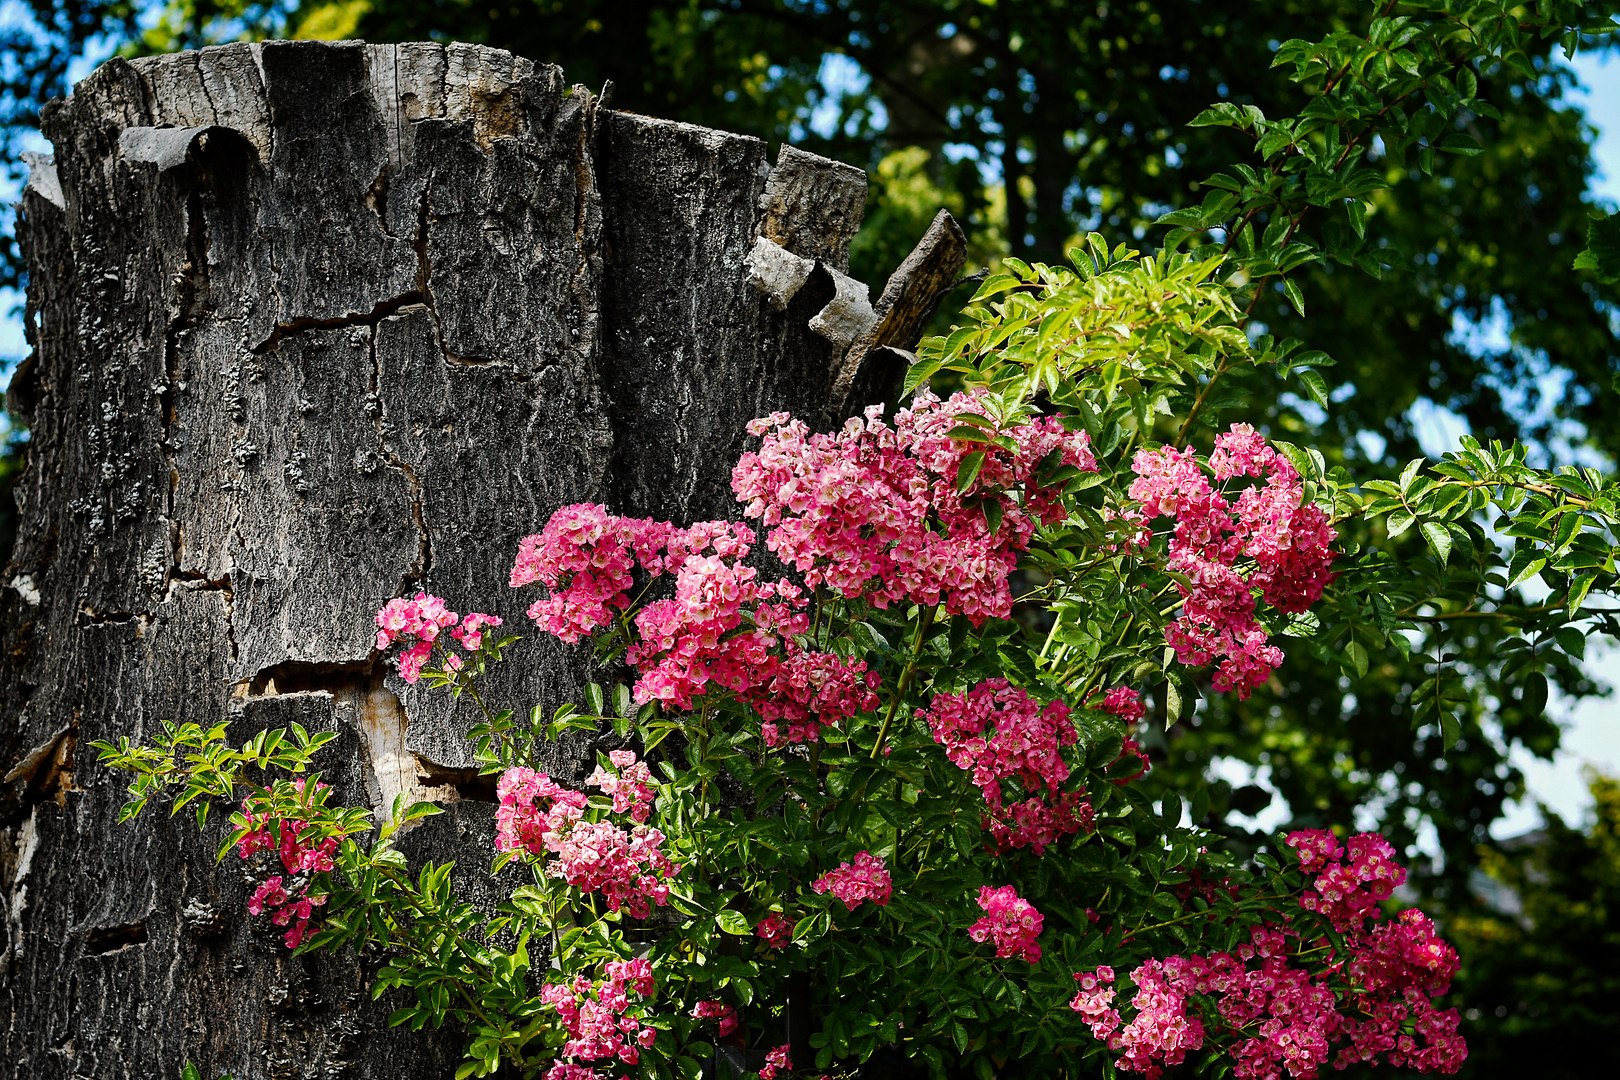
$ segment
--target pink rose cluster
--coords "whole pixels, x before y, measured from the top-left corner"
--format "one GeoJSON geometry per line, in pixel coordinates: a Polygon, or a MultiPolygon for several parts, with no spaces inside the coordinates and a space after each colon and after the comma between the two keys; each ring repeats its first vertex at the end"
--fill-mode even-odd
{"type": "Polygon", "coordinates": [[[1395,851],[1380,834],[1364,833],[1353,836],[1341,847],[1332,832],[1324,830],[1301,830],[1290,834],[1284,842],[1298,853],[1302,872],[1312,876],[1311,888],[1301,900],[1301,906],[1328,919],[1340,933],[1360,930],[1367,918],[1379,915],[1379,906],[1406,880],[1406,871],[1395,859],[1395,851]]]}
{"type": "Polygon", "coordinates": [[[1066,792],[1062,789],[1072,772],[1060,750],[1078,739],[1067,704],[1056,700],[1044,705],[1003,678],[984,680],[962,694],[936,694],[929,709],[916,712],[928,722],[935,741],[944,746],[948,759],[971,774],[973,783],[981,789],[987,811],[987,824],[995,842],[1004,849],[1030,847],[1037,856],[1060,837],[1092,828],[1093,811],[1082,790],[1066,792]],[[1003,785],[1013,780],[1024,797],[1008,800],[1003,785]]]}
{"type": "Polygon", "coordinates": [[[1111,1049],[1121,1053],[1114,1065],[1121,1071],[1141,1072],[1151,1079],[1161,1076],[1163,1066],[1180,1064],[1189,1050],[1198,1050],[1204,1043],[1204,1028],[1198,1017],[1188,1015],[1186,997],[1169,986],[1163,974],[1165,966],[1158,960],[1147,960],[1131,976],[1137,988],[1131,1003],[1136,1015],[1127,1025],[1114,1005],[1113,970],[1103,965],[1091,973],[1076,973],[1081,988],[1069,1005],[1089,1026],[1094,1037],[1106,1041],[1111,1049]]]}
{"type": "Polygon", "coordinates": [[[636,823],[645,823],[654,803],[654,779],[646,763],[638,760],[634,752],[626,750],[613,750],[608,756],[614,771],[610,771],[599,765],[586,781],[586,785],[596,787],[612,799],[612,812],[621,814],[628,813],[636,823]]]}
{"type": "MultiPolygon", "coordinates": [[[[1138,691],[1128,687],[1115,687],[1108,692],[1101,707],[1103,711],[1116,716],[1124,721],[1128,730],[1145,717],[1145,710],[1138,691]]],[[[1128,734],[1123,742],[1120,754],[1108,767],[1111,771],[1114,765],[1129,758],[1135,758],[1139,765],[1136,771],[1128,775],[1115,778],[1112,782],[1117,786],[1122,786],[1145,775],[1151,768],[1151,761],[1139,743],[1128,734]]]]}
{"type": "MultiPolygon", "coordinates": [[[[424,665],[431,656],[435,644],[444,630],[469,653],[476,652],[482,647],[484,630],[502,625],[500,617],[476,612],[470,613],[463,619],[448,609],[444,599],[419,592],[413,600],[398,598],[389,601],[376,615],[376,649],[386,651],[401,641],[409,643],[395,660],[400,674],[407,683],[417,683],[424,665]]],[[[445,668],[452,671],[460,669],[464,662],[458,654],[446,653],[445,668]]]]}
{"type": "Polygon", "coordinates": [[[571,642],[607,626],[628,606],[638,567],[649,579],[674,574],[674,597],[650,602],[634,618],[636,635],[625,656],[639,674],[633,690],[636,702],[658,701],[685,711],[713,684],[732,692],[755,707],[762,717],[762,737],[768,746],[815,740],[824,723],[837,723],[877,706],[878,677],[859,662],[805,648],[791,638],[809,632],[808,602],[802,590],[788,581],[761,581],[756,570],[743,564],[754,540],[754,532],[742,525],[708,521],[683,530],[666,523],[613,516],[600,506],[582,504],[559,509],[540,534],[524,539],[510,578],[513,587],[539,582],[552,592],[529,607],[529,615],[541,628],[571,642]]]}
{"type": "Polygon", "coordinates": [[[313,909],[326,903],[325,895],[312,895],[306,890],[295,897],[290,897],[284,886],[283,876],[277,875],[268,879],[257,888],[246,906],[250,914],[259,915],[272,910],[271,921],[276,926],[289,927],[283,937],[287,948],[297,948],[309,933],[313,909]]]}
{"type": "Polygon", "coordinates": [[[855,858],[820,876],[812,884],[811,889],[818,894],[830,893],[844,904],[847,910],[852,910],[866,899],[880,906],[887,905],[892,892],[891,880],[882,858],[863,850],[855,858]]]}
{"type": "Polygon", "coordinates": [[[1028,901],[1018,896],[1012,885],[993,889],[985,885],[979,889],[978,904],[986,914],[969,928],[969,937],[976,942],[993,941],[997,956],[1002,958],[1019,956],[1033,964],[1040,960],[1042,951],[1036,940],[1041,931],[1044,919],[1041,913],[1028,901]]]}
{"type": "MultiPolygon", "coordinates": [[[[248,911],[255,916],[270,910],[272,924],[288,928],[283,938],[288,948],[296,948],[309,935],[313,908],[325,905],[326,896],[310,892],[312,881],[306,877],[300,885],[295,879],[300,875],[311,875],[332,870],[340,838],[331,835],[305,842],[300,836],[311,827],[305,821],[284,819],[279,821],[279,846],[275,838],[274,819],[268,809],[254,813],[255,796],[251,794],[242,801],[241,813],[249,830],[236,842],[238,856],[245,859],[260,851],[276,851],[288,876],[273,876],[258,886],[247,904],[248,911]]],[[[299,779],[294,785],[301,794],[306,790],[306,781],[299,779]]],[[[326,790],[328,785],[317,783],[317,791],[326,790]]]]}
{"type": "Polygon", "coordinates": [[[1270,642],[1256,615],[1256,591],[1271,607],[1286,613],[1301,613],[1317,600],[1330,580],[1335,534],[1325,510],[1306,502],[1298,471],[1248,425],[1239,424],[1217,437],[1207,470],[1218,484],[1244,476],[1264,482],[1242,488],[1233,500],[1212,485],[1191,449],[1140,450],[1131,463],[1137,478],[1128,489],[1144,520],[1163,516],[1173,519],[1167,568],[1186,577],[1191,584],[1177,584],[1183,610],[1165,632],[1181,663],[1196,666],[1218,661],[1212,683],[1220,691],[1235,690],[1244,699],[1282,662],[1284,653],[1270,642]]]}
{"type": "Polygon", "coordinates": [[[717,1035],[723,1039],[737,1029],[739,1025],[736,1012],[732,1006],[717,1000],[705,1000],[697,1003],[690,1014],[695,1018],[702,1019],[713,1018],[717,1020],[717,1035]]]}
{"type": "Polygon", "coordinates": [[[621,801],[636,823],[629,830],[607,821],[584,821],[588,799],[584,793],[561,787],[544,774],[521,766],[505,771],[497,783],[496,846],[501,851],[524,850],[538,856],[554,855],[547,871],[584,892],[600,893],[611,910],[627,910],[634,918],[647,918],[653,905],[666,905],[669,891],[667,882],[677,871],[662,851],[663,833],[643,823],[654,801],[645,781],[652,778],[629,751],[619,751],[609,756],[619,770],[616,776],[599,768],[587,783],[607,790],[617,806],[621,801]]]}
{"type": "Polygon", "coordinates": [[[574,1063],[560,1062],[545,1073],[546,1080],[599,1080],[598,1068],[578,1061],[605,1063],[599,1067],[613,1068],[615,1064],[636,1065],[641,1051],[654,1045],[657,1030],[644,1024],[643,1008],[630,997],[649,999],[655,988],[650,962],[644,958],[624,961],[608,961],[604,966],[604,977],[598,983],[581,973],[568,982],[548,984],[540,992],[543,1004],[556,1012],[568,1037],[561,1049],[561,1057],[576,1059],[574,1063]]]}
{"type": "Polygon", "coordinates": [[[768,528],[767,546],[814,586],[824,585],[850,598],[863,597],[881,609],[896,603],[940,604],[975,621],[1010,615],[1013,600],[1008,582],[1019,552],[1027,548],[1038,522],[1053,523],[1064,518],[1060,486],[1042,487],[1037,480],[1044,466],[1096,471],[1097,465],[1084,431],[1069,432],[1051,416],[1002,426],[982,420],[984,390],[957,393],[944,402],[925,390],[887,426],[877,406],[833,434],[811,434],[806,424],[780,412],[749,423],[749,433],[764,437],[759,451],[744,454],[733,471],[732,486],[746,513],[768,528]],[[981,417],[985,441],[954,439],[949,433],[969,417],[981,417]],[[1001,514],[993,529],[982,506],[995,503],[1001,514]],[[970,480],[962,473],[979,463],[970,480]]]}
{"type": "Polygon", "coordinates": [[[789,1044],[782,1044],[768,1051],[766,1057],[766,1065],[758,1072],[762,1080],[773,1080],[779,1072],[784,1074],[791,1073],[793,1067],[789,1055],[790,1048],[789,1044]]]}
{"type": "MultiPolygon", "coordinates": [[[[1207,1026],[1229,1035],[1235,1075],[1242,1080],[1277,1080],[1284,1075],[1309,1080],[1330,1062],[1337,1068],[1378,1061],[1423,1072],[1455,1073],[1467,1056],[1456,1010],[1436,1010],[1431,999],[1447,992],[1458,965],[1457,954],[1422,913],[1412,909],[1391,920],[1380,919],[1377,907],[1335,900],[1324,910],[1321,891],[1302,897],[1301,907],[1324,914],[1339,932],[1342,945],[1324,937],[1306,941],[1290,924],[1254,927],[1249,942],[1229,953],[1147,960],[1129,975],[1137,990],[1129,1005],[1135,1015],[1127,1024],[1115,1004],[1114,972],[1108,968],[1075,975],[1081,986],[1071,1005],[1096,1037],[1121,1054],[1117,1067],[1154,1077],[1203,1045],[1207,1026]],[[1311,970],[1291,964],[1291,952],[1317,958],[1311,970]]],[[[1327,834],[1312,831],[1292,834],[1287,841],[1300,853],[1302,866],[1319,881],[1357,863],[1327,834]]],[[[1382,837],[1363,837],[1359,845],[1361,884],[1378,883],[1367,893],[1378,893],[1405,874],[1385,871],[1392,855],[1382,837]]]]}
{"type": "Polygon", "coordinates": [[[792,937],[793,925],[783,914],[773,912],[760,921],[756,927],[755,933],[771,948],[779,950],[787,947],[792,937]]]}

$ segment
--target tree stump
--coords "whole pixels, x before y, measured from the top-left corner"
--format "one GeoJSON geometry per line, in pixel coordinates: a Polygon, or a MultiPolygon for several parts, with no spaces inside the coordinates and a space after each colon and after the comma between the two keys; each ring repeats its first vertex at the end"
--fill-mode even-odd
{"type": "MultiPolygon", "coordinates": [[[[463,886],[488,902],[493,809],[463,740],[472,708],[405,686],[379,662],[369,616],[388,598],[426,588],[461,610],[491,610],[521,633],[527,598],[505,587],[516,544],[566,503],[601,500],[616,512],[684,521],[737,515],[726,484],[749,418],[780,408],[830,421],[894,392],[895,359],[963,263],[961,231],[944,215],[873,308],[843,273],[867,186],[860,170],[783,147],[773,170],[759,140],[611,110],[555,67],[468,45],[280,42],[107,63],[43,117],[56,156],[37,161],[18,221],[29,264],[28,315],[34,354],[15,379],[9,406],[31,428],[17,545],[0,588],[3,943],[3,1056],[18,1077],[173,1077],[188,1057],[211,1078],[449,1076],[462,1034],[393,1032],[365,989],[377,958],[290,958],[276,931],[245,915],[245,898],[268,870],[216,852],[230,806],[216,806],[208,833],[151,811],[134,825],[115,826],[126,779],[96,766],[89,740],[150,737],[162,724],[230,722],[233,741],[270,725],[336,730],[325,776],[346,800],[385,811],[401,791],[448,807],[400,840],[412,860],[456,861],[463,886]]],[[[578,700],[590,656],[530,633],[495,679],[491,694],[519,708],[578,700]]],[[[586,748],[556,747],[556,770],[569,776],[586,748]]]]}

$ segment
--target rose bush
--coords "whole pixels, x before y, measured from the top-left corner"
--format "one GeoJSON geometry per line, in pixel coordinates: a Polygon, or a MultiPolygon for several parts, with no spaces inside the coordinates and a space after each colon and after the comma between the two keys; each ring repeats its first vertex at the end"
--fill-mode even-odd
{"type": "MultiPolygon", "coordinates": [[[[1405,872],[1380,836],[1293,833],[1276,859],[1241,866],[1187,820],[1180,797],[1152,805],[1131,785],[1149,763],[1132,736],[1146,717],[1137,686],[1163,686],[1187,665],[1210,666],[1212,691],[1242,694],[1285,659],[1272,634],[1333,584],[1334,526],[1285,455],[1241,423],[1216,437],[1208,456],[1167,447],[1126,454],[1116,434],[1096,441],[1082,423],[978,385],[942,401],[925,390],[889,424],[878,409],[828,435],[778,414],[750,428],[762,440],[733,473],[738,500],[797,579],[769,578],[747,562],[759,539],[749,526],[713,521],[686,527],[616,516],[599,506],[565,506],[517,552],[511,585],[545,589],[528,613],[544,633],[597,644],[627,667],[616,717],[593,691],[593,709],[522,727],[494,711],[471,734],[499,797],[494,869],[522,861],[533,875],[499,912],[480,912],[451,895],[446,866],[409,875],[387,841],[396,826],[434,808],[402,806],[368,846],[363,811],[328,807],[326,786],[297,777],[325,737],[271,732],[231,751],[216,732],[178,731],[160,748],[104,747],[110,761],[144,770],[136,795],[183,778],[192,797],[232,795],[248,784],[228,844],[242,857],[275,852],[284,872],[266,879],[249,906],[286,930],[289,947],[381,946],[395,955],[375,986],[415,991],[393,1019],[416,1026],[456,1019],[472,1033],[464,1075],[486,1075],[504,1062],[552,1080],[615,1074],[692,1075],[725,1044],[764,1075],[792,1068],[780,1004],[811,1005],[815,1069],[855,1064],[888,1047],[943,1070],[949,1057],[1052,1071],[1097,1055],[1149,1077],[1195,1053],[1227,1058],[1238,1076],[1312,1076],[1325,1065],[1369,1060],[1453,1072],[1465,1054],[1455,1012],[1438,1007],[1457,960],[1421,913],[1385,911],[1405,872]],[[538,752],[570,729],[618,733],[581,784],[539,772],[538,752]],[[1100,586],[1084,617],[1102,629],[1079,651],[1058,617],[1100,586]],[[1014,581],[1018,560],[1040,546],[1047,572],[1014,581]],[[290,775],[260,784],[247,775],[281,766],[290,775]]],[[[391,652],[401,677],[467,693],[517,639],[494,636],[500,621],[422,593],[377,612],[378,647],[391,652]]]]}

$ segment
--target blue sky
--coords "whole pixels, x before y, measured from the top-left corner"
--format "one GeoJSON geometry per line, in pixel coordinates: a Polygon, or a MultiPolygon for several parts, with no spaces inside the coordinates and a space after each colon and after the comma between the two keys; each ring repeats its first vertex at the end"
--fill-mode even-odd
{"type": "MultiPolygon", "coordinates": [[[[1572,822],[1584,816],[1590,805],[1583,773],[1593,767],[1620,776],[1620,698],[1587,700],[1576,705],[1555,700],[1551,708],[1566,726],[1564,746],[1553,763],[1541,762],[1523,753],[1517,761],[1528,776],[1532,797],[1496,825],[1495,832],[1502,837],[1537,828],[1540,818],[1534,804],[1538,799],[1572,822]]],[[[1581,55],[1572,63],[1582,85],[1574,100],[1600,132],[1595,155],[1601,172],[1594,184],[1595,195],[1612,205],[1620,204],[1620,59],[1581,55]]],[[[1452,447],[1465,428],[1457,418],[1421,402],[1412,412],[1426,450],[1435,455],[1452,447]]],[[[27,352],[20,317],[11,313],[18,296],[0,289],[0,363],[14,362],[27,352]]],[[[1620,647],[1606,642],[1590,651],[1590,667],[1605,682],[1620,686],[1620,647]]],[[[0,186],[0,202],[7,222],[17,193],[0,186]]],[[[16,16],[16,0],[0,0],[0,25],[16,16]]],[[[1286,811],[1280,804],[1262,813],[1259,823],[1268,827],[1286,811]]],[[[1239,770],[1229,778],[1244,783],[1250,778],[1239,770]]],[[[836,81],[840,69],[832,64],[828,81],[836,81]]],[[[89,70],[85,63],[74,73],[80,77],[89,70]]]]}

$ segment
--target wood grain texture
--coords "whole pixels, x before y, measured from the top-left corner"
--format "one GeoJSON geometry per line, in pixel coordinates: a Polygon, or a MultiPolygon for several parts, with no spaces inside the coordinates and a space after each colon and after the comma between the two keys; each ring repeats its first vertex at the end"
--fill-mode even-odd
{"type": "MultiPolygon", "coordinates": [[[[807,328],[833,290],[812,278],[780,312],[746,283],[745,258],[766,223],[802,253],[842,270],[865,194],[859,170],[789,151],[774,174],[759,140],[604,109],[558,69],[474,46],[277,42],[106,64],[44,115],[59,192],[45,176],[24,195],[18,230],[31,267],[27,316],[34,354],[12,389],[12,405],[32,429],[17,545],[0,585],[0,776],[27,760],[0,800],[4,951],[0,956],[0,1058],[17,1078],[173,1077],[183,1059],[239,1078],[448,1076],[461,1036],[391,1032],[363,989],[374,960],[292,958],[243,901],[269,867],[212,855],[221,833],[155,815],[115,828],[124,783],[75,749],[94,739],[149,735],[163,722],[232,720],[234,736],[292,721],[340,732],[327,768],[345,798],[364,805],[407,782],[400,761],[449,798],[471,709],[399,684],[372,652],[370,615],[387,598],[421,588],[500,615],[518,630],[531,597],[504,586],[516,543],[565,503],[602,500],[619,512],[675,518],[736,515],[726,483],[750,418],[779,408],[816,416],[828,410],[839,350],[807,328]]],[[[491,806],[462,800],[403,839],[412,859],[458,859],[468,886],[490,901],[491,806]]],[[[589,655],[534,635],[495,680],[493,697],[550,708],[578,695],[589,655]]],[[[557,772],[577,777],[585,746],[553,747],[557,772]]]]}

